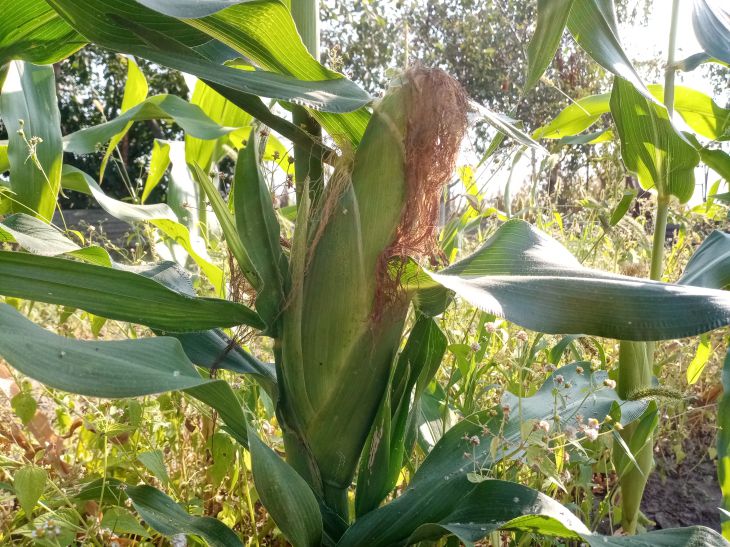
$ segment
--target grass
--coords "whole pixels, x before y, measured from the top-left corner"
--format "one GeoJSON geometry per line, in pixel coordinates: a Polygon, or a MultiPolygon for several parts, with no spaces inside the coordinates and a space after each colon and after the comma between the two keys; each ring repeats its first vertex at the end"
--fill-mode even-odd
{"type": "MultiPolygon", "coordinates": [[[[173,497],[191,514],[217,517],[246,539],[247,545],[279,545],[285,542],[259,503],[252,481],[249,454],[222,431],[214,413],[183,394],[174,393],[131,400],[101,400],[54,391],[24,379],[11,369],[1,365],[0,425],[0,543],[23,545],[169,545],[168,541],[143,525],[129,506],[116,506],[107,500],[77,498],[85,485],[97,479],[153,484],[173,497]],[[20,507],[13,487],[19,469],[30,466],[44,468],[47,475],[40,498],[30,514],[20,507]]],[[[579,338],[559,352],[562,337],[533,334],[461,303],[450,309],[440,320],[450,344],[437,381],[428,391],[438,405],[442,427],[476,410],[494,408],[506,390],[524,397],[532,395],[558,365],[585,359],[590,367],[615,372],[619,344],[605,339],[579,338]]],[[[612,533],[619,524],[616,478],[609,457],[613,437],[609,431],[584,444],[584,455],[565,456],[571,439],[548,424],[528,424],[522,438],[527,457],[519,461],[508,460],[493,471],[501,478],[515,480],[552,495],[572,509],[590,528],[612,533]]],[[[698,339],[660,343],[655,374],[676,397],[660,399],[661,417],[657,436],[657,474],[667,477],[691,460],[697,464],[714,459],[714,411],[719,393],[720,349],[730,333],[726,328],[709,336],[710,355],[699,381],[690,386],[684,372],[695,357],[698,339]]],[[[526,210],[525,217],[564,243],[585,265],[645,277],[651,244],[646,234],[652,205],[644,202],[635,217],[627,216],[612,229],[606,223],[615,199],[590,199],[585,192],[572,196],[570,207],[559,208],[545,201],[526,210]]],[[[37,323],[57,332],[82,338],[121,338],[147,335],[144,329],[112,321],[102,322],[85,313],[25,302],[14,302],[37,323]]],[[[699,241],[714,228],[713,211],[675,211],[670,221],[682,226],[667,255],[665,279],[675,281],[699,241]]],[[[257,398],[258,389],[249,379],[219,370],[230,381],[242,403],[256,416],[259,432],[275,450],[284,450],[271,401],[257,398]]],[[[462,253],[476,246],[499,225],[494,218],[485,222],[463,245],[462,253]]],[[[401,473],[404,484],[424,456],[425,439],[401,473]]],[[[262,358],[270,358],[269,349],[252,339],[252,351],[262,358]]],[[[203,544],[190,537],[188,545],[203,544]]],[[[218,262],[225,262],[219,249],[218,262]]]]}

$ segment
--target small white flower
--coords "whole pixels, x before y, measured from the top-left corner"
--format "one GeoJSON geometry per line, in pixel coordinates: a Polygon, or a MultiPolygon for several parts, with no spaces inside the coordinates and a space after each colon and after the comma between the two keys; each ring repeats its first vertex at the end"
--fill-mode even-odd
{"type": "Polygon", "coordinates": [[[585,437],[591,441],[595,441],[596,440],[598,436],[598,432],[596,429],[588,428],[584,430],[585,437]]]}

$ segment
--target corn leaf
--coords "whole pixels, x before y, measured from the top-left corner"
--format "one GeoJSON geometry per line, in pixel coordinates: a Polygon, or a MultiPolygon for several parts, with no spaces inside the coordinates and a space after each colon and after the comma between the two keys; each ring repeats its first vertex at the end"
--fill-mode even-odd
{"type": "Polygon", "coordinates": [[[573,3],[567,23],[568,28],[578,44],[600,65],[633,85],[635,89],[651,102],[655,100],[645,86],[622,47],[619,36],[617,23],[613,0],[583,0],[573,3]]]}
{"type": "Polygon", "coordinates": [[[238,128],[232,127],[224,127],[212,120],[203,112],[199,106],[192,104],[174,95],[157,95],[147,99],[107,122],[83,129],[64,137],[64,151],[79,154],[85,154],[94,152],[102,145],[110,141],[114,142],[119,140],[129,128],[129,124],[138,121],[161,119],[167,119],[175,121],[188,135],[202,139],[216,140],[228,134],[238,128]]]}
{"type": "Polygon", "coordinates": [[[67,57],[85,45],[87,41],[71,27],[43,0],[24,0],[24,1],[3,2],[3,16],[0,20],[0,66],[11,60],[22,60],[39,64],[52,64],[67,57]]]}
{"type": "Polygon", "coordinates": [[[263,286],[256,298],[256,309],[271,329],[280,316],[285,297],[285,289],[289,284],[283,275],[288,274],[288,265],[280,244],[280,227],[273,206],[271,194],[260,170],[258,152],[259,142],[254,133],[248,142],[247,146],[239,152],[235,170],[232,200],[237,233],[246,244],[247,250],[256,270],[261,275],[263,286]]]}
{"type": "Polygon", "coordinates": [[[140,201],[143,203],[148,199],[150,194],[157,186],[167,170],[170,163],[170,144],[155,138],[151,153],[147,176],[140,201]]]}
{"type": "Polygon", "coordinates": [[[127,485],[123,491],[130,499],[134,508],[149,526],[164,535],[173,536],[181,533],[197,535],[203,538],[213,547],[243,547],[243,543],[233,531],[220,521],[210,517],[202,517],[189,515],[181,506],[161,491],[148,485],[132,486],[127,485]]]}
{"type": "Polygon", "coordinates": [[[62,155],[60,116],[57,103],[54,72],[52,66],[39,66],[19,61],[10,62],[9,70],[0,95],[0,113],[9,136],[8,156],[10,167],[10,184],[14,194],[11,207],[13,211],[31,214],[49,223],[53,215],[60,186],[62,155]],[[30,143],[34,139],[41,139],[36,144],[30,143]]]}
{"type": "Polygon", "coordinates": [[[700,157],[694,146],[680,133],[674,127],[664,106],[648,100],[629,83],[621,78],[615,78],[611,99],[611,112],[621,140],[621,152],[623,161],[628,170],[636,174],[643,188],[655,188],[660,197],[674,195],[683,203],[690,199],[694,191],[694,169],[699,162],[700,157]]]}
{"type": "Polygon", "coordinates": [[[0,223],[0,241],[15,242],[32,253],[45,256],[57,256],[63,254],[78,258],[97,265],[111,267],[112,261],[107,251],[101,247],[97,246],[81,247],[69,239],[58,229],[36,218],[22,213],[18,213],[5,218],[0,223]]]}
{"type": "Polygon", "coordinates": [[[195,261],[214,287],[218,295],[223,295],[223,273],[221,269],[210,261],[209,257],[205,256],[204,250],[195,245],[190,232],[188,228],[177,221],[177,216],[167,204],[149,204],[141,205],[128,203],[108,197],[94,180],[86,173],[72,166],[64,165],[62,183],[64,187],[80,191],[84,190],[92,195],[99,205],[107,212],[116,218],[132,224],[136,222],[149,222],[156,227],[171,240],[183,247],[195,261]]]}
{"type": "Polygon", "coordinates": [[[77,307],[106,318],[141,324],[164,331],[181,332],[247,324],[260,329],[264,326],[259,317],[251,310],[242,305],[219,299],[194,297],[172,290],[157,282],[144,276],[129,272],[52,257],[46,257],[16,252],[0,251],[0,294],[61,305],[77,307]]]}
{"type": "MultiPolygon", "coordinates": [[[[709,96],[694,89],[683,86],[675,86],[675,110],[692,129],[699,134],[710,139],[721,139],[730,128],[730,109],[722,108],[709,96]]],[[[587,129],[600,119],[601,115],[610,111],[610,93],[589,96],[579,99],[564,109],[550,122],[534,131],[532,136],[536,139],[541,138],[557,139],[575,135],[587,129]]],[[[648,89],[658,101],[663,101],[663,85],[649,85],[648,89]]]]}
{"type": "Polygon", "coordinates": [[[138,0],[140,4],[147,6],[149,8],[169,16],[181,18],[195,18],[204,17],[235,5],[252,0],[138,0]]]}
{"type": "Polygon", "coordinates": [[[730,63],[730,11],[717,0],[694,0],[692,21],[696,37],[705,52],[712,57],[726,63],[730,63]]]}
{"type": "Polygon", "coordinates": [[[260,274],[257,270],[237,229],[234,218],[225,202],[207,174],[197,165],[193,164],[188,166],[195,180],[203,190],[209,201],[220,224],[228,246],[246,279],[257,291],[261,289],[263,281],[260,274]]]}
{"type": "MultiPolygon", "coordinates": [[[[131,0],[48,0],[49,4],[77,31],[96,44],[118,51],[142,57],[154,62],[210,80],[253,95],[259,95],[298,103],[316,109],[337,112],[355,111],[370,101],[370,97],[353,83],[343,77],[313,81],[302,81],[292,76],[263,71],[244,71],[222,65],[210,60],[205,54],[211,50],[211,36],[180,20],[160,14],[131,0]]],[[[281,36],[275,27],[268,27],[271,32],[265,35],[266,42],[258,44],[269,50],[276,44],[293,51],[297,45],[291,36],[281,36]]],[[[243,28],[249,30],[251,23],[260,24],[261,20],[252,17],[250,23],[246,23],[245,12],[236,22],[248,25],[243,28]]],[[[270,6],[285,8],[278,2],[255,3],[270,6]]],[[[231,9],[246,8],[245,3],[231,9]]],[[[256,57],[253,51],[246,51],[249,56],[256,57]]],[[[191,24],[201,19],[190,19],[191,24]]],[[[264,15],[270,16],[272,12],[268,11],[264,15]]]]}
{"type": "MultiPolygon", "coordinates": [[[[202,81],[197,80],[190,103],[199,106],[202,111],[215,122],[223,126],[243,128],[246,135],[251,131],[247,127],[251,122],[251,115],[246,112],[222,96],[202,81]]],[[[209,172],[212,164],[219,160],[223,152],[222,145],[229,141],[228,136],[224,136],[214,140],[207,140],[199,139],[191,135],[185,135],[185,161],[190,164],[195,163],[201,166],[204,172],[209,172]]]]}
{"type": "Polygon", "coordinates": [[[529,90],[537,83],[553,59],[558,48],[573,4],[573,0],[538,0],[537,9],[537,24],[534,35],[531,39],[527,49],[528,67],[528,72],[524,89],[529,90]]]}
{"type": "MultiPolygon", "coordinates": [[[[127,69],[127,77],[124,89],[121,106],[121,112],[125,113],[142,102],[147,98],[148,90],[148,85],[144,75],[132,57],[126,55],[127,69]]],[[[112,137],[103,157],[100,168],[99,180],[103,180],[105,170],[109,159],[114,152],[117,146],[122,140],[133,124],[133,120],[129,120],[119,132],[112,137]]]]}
{"type": "Polygon", "coordinates": [[[561,416],[560,427],[578,427],[576,417],[579,413],[586,419],[593,417],[602,421],[617,404],[622,410],[621,422],[628,422],[641,415],[647,404],[640,401],[622,402],[613,390],[601,386],[606,372],[577,374],[577,365],[583,365],[587,371],[588,363],[575,363],[557,370],[533,397],[522,398],[519,412],[516,397],[507,393],[501,404],[511,406],[510,415],[491,416],[490,411],[479,412],[458,423],[445,434],[429,454],[403,493],[393,501],[359,518],[345,534],[338,546],[365,545],[382,546],[411,543],[454,533],[463,541],[474,542],[496,529],[531,529],[535,532],[566,537],[587,537],[591,534],[584,525],[566,509],[550,498],[528,488],[512,483],[485,479],[489,476],[489,468],[509,455],[518,459],[523,453],[510,454],[521,444],[522,426],[525,421],[548,420],[552,425],[555,413],[561,416]],[[492,439],[501,432],[508,449],[492,451],[492,439]],[[560,397],[556,406],[554,393],[557,375],[562,377],[560,397]],[[476,435],[478,443],[467,441],[476,435]],[[465,459],[464,452],[471,453],[470,458],[465,459]]]}
{"type": "MultiPolygon", "coordinates": [[[[495,314],[532,330],[553,334],[586,334],[626,340],[661,340],[696,335],[730,323],[730,294],[724,291],[649,281],[585,268],[559,243],[523,221],[514,220],[504,224],[482,247],[470,256],[440,272],[428,274],[434,281],[451,290],[486,312],[495,314]]],[[[434,287],[421,275],[414,280],[414,285],[427,290],[434,287]]],[[[432,290],[432,300],[441,294],[432,290]]]]}
{"type": "Polygon", "coordinates": [[[304,479],[277,454],[260,440],[254,431],[249,430],[248,436],[254,482],[262,503],[283,533],[294,547],[318,547],[321,543],[323,525],[318,503],[314,494],[304,479]]]}
{"type": "Polygon", "coordinates": [[[419,411],[421,395],[441,364],[447,345],[447,338],[433,319],[423,316],[419,316],[398,359],[397,366],[393,368],[390,385],[367,440],[360,460],[355,501],[356,515],[363,515],[376,508],[396,485],[406,452],[411,448],[405,439],[414,437],[416,420],[412,413],[419,411]]]}
{"type": "Polygon", "coordinates": [[[730,289],[730,234],[715,230],[709,235],[691,257],[685,268],[683,275],[678,281],[679,284],[718,289],[730,289]]]}

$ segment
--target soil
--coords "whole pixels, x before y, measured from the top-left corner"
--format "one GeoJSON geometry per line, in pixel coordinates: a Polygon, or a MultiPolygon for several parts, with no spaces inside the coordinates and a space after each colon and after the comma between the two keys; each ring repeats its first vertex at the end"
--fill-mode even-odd
{"type": "Polygon", "coordinates": [[[696,413],[700,414],[686,424],[691,433],[682,443],[683,458],[677,463],[677,451],[667,439],[661,439],[657,444],[655,454],[656,468],[649,478],[642,503],[642,510],[645,516],[655,523],[655,529],[663,529],[695,525],[703,525],[720,532],[720,517],[718,508],[722,505],[722,495],[717,481],[716,468],[716,461],[709,456],[708,450],[715,445],[714,416],[703,413],[696,413]]]}

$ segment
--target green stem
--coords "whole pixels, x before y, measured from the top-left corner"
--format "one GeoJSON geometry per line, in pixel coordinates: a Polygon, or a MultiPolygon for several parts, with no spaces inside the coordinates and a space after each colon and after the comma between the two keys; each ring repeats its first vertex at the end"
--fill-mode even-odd
{"type": "MultiPolygon", "coordinates": [[[[310,146],[302,146],[294,143],[294,168],[298,202],[301,195],[301,190],[304,186],[304,181],[309,177],[309,188],[312,204],[316,203],[323,190],[324,182],[323,156],[320,148],[314,149],[310,146]]],[[[319,17],[319,0],[291,0],[291,14],[304,44],[308,51],[315,59],[319,60],[320,50],[319,17]]],[[[322,142],[322,132],[321,127],[305,108],[295,105],[292,109],[293,123],[305,131],[317,142],[322,142]]]]}
{"type": "MultiPolygon", "coordinates": [[[[627,469],[620,478],[622,511],[622,526],[624,533],[635,535],[640,515],[640,506],[647,480],[654,464],[653,457],[653,439],[650,435],[642,449],[633,455],[638,466],[631,465],[620,446],[614,447],[614,462],[617,469],[627,469]]],[[[620,397],[626,399],[638,390],[652,386],[655,342],[639,342],[621,341],[619,353],[619,370],[617,390],[620,397]]],[[[650,276],[651,280],[661,280],[664,268],[664,252],[670,195],[658,194],[651,260],[650,276]]],[[[673,67],[678,23],[679,0],[673,0],[664,91],[665,105],[671,118],[673,112],[675,71],[673,67]]],[[[629,446],[638,424],[634,423],[625,427],[621,435],[629,446]]]]}

